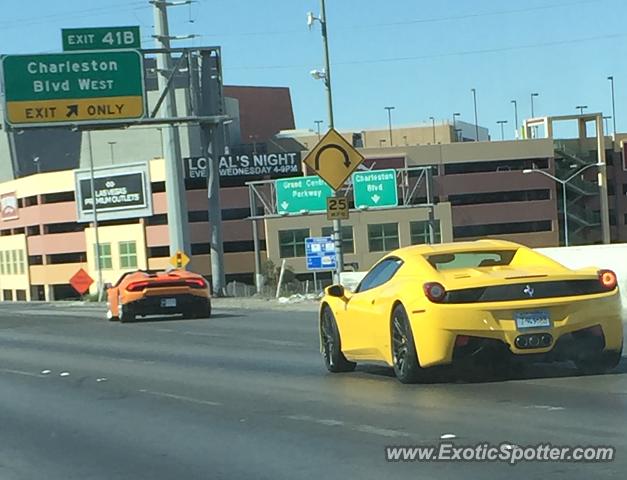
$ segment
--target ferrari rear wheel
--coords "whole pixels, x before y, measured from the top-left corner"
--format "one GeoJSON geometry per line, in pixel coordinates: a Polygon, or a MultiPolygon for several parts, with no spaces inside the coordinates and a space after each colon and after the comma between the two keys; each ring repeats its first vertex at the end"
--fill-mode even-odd
{"type": "Polygon", "coordinates": [[[620,362],[622,355],[622,347],[620,350],[612,351],[605,351],[593,356],[575,360],[574,363],[579,372],[585,375],[590,375],[606,373],[616,367],[620,362]]]}
{"type": "Polygon", "coordinates": [[[119,321],[122,323],[132,322],[135,321],[136,317],[135,313],[130,310],[128,306],[120,303],[118,309],[119,307],[119,321]]]}
{"type": "Polygon", "coordinates": [[[325,306],[322,312],[320,322],[320,333],[322,354],[325,365],[328,370],[333,373],[345,372],[349,372],[354,370],[356,366],[355,362],[348,361],[341,351],[341,342],[339,332],[333,313],[329,307],[325,306]]]}
{"type": "Polygon", "coordinates": [[[391,335],[392,337],[392,354],[394,371],[399,381],[406,384],[415,383],[419,381],[424,370],[420,367],[415,346],[413,335],[407,314],[403,306],[399,304],[394,309],[392,315],[391,335]]]}

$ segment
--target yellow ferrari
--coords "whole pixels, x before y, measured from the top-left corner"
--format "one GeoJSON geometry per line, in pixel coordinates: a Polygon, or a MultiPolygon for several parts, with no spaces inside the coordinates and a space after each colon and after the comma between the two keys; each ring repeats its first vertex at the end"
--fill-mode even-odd
{"type": "Polygon", "coordinates": [[[403,384],[419,381],[432,366],[482,359],[493,365],[502,365],[514,359],[533,361],[572,361],[584,373],[602,372],[617,366],[622,354],[623,333],[620,298],[616,275],[610,270],[588,269],[572,270],[524,246],[510,242],[493,240],[406,247],[390,253],[373,266],[352,293],[339,284],[327,287],[321,301],[319,326],[321,351],[327,369],[332,372],[352,371],[359,361],[378,361],[393,366],[396,375],[403,384]]]}

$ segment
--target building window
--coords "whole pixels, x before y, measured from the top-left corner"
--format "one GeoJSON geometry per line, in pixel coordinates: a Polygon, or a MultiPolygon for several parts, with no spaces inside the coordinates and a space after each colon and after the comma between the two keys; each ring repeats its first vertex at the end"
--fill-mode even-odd
{"type": "Polygon", "coordinates": [[[4,252],[2,251],[0,251],[0,275],[4,275],[5,273],[5,267],[4,256],[4,252]]]}
{"type": "Polygon", "coordinates": [[[25,273],[24,250],[20,250],[18,251],[19,267],[19,273],[22,275],[26,274],[25,273]]]}
{"type": "MultiPolygon", "coordinates": [[[[342,246],[342,252],[345,254],[349,254],[354,253],[354,249],[353,230],[352,226],[341,226],[342,246]]],[[[333,237],[333,227],[322,227],[322,236],[333,237]]]]}
{"type": "Polygon", "coordinates": [[[396,223],[386,223],[384,224],[374,224],[368,225],[368,232],[369,252],[384,252],[396,249],[399,245],[398,224],[396,223]]]}
{"type": "Polygon", "coordinates": [[[136,241],[125,241],[118,244],[119,248],[120,267],[121,269],[132,268],[137,268],[137,260],[136,241]]]}
{"type": "Polygon", "coordinates": [[[94,244],[94,249],[95,255],[99,260],[99,269],[112,269],[111,243],[102,243],[98,246],[100,246],[100,253],[98,256],[96,247],[94,244]]]}
{"type": "Polygon", "coordinates": [[[18,274],[19,269],[18,268],[18,257],[17,250],[12,250],[11,253],[12,255],[13,271],[14,274],[18,274]]]}
{"type": "Polygon", "coordinates": [[[305,257],[305,238],[309,236],[309,228],[302,229],[284,230],[278,232],[280,256],[282,258],[305,257]]]}
{"type": "Polygon", "coordinates": [[[552,222],[548,220],[537,221],[517,222],[498,224],[489,224],[460,226],[454,227],[454,238],[475,237],[494,235],[514,234],[540,232],[552,230],[552,222]]]}
{"type": "MultiPolygon", "coordinates": [[[[430,240],[429,221],[418,221],[410,222],[410,241],[412,245],[421,244],[426,244],[431,243],[430,240]]],[[[433,220],[434,236],[434,243],[441,243],[441,235],[440,220],[433,220]]]]}

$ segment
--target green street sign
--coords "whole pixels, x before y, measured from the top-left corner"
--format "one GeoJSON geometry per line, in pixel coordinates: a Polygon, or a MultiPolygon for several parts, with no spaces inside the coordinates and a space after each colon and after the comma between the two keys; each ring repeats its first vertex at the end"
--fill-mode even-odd
{"type": "Polygon", "coordinates": [[[2,59],[2,68],[4,80],[6,122],[14,126],[44,126],[50,124],[72,124],[84,122],[96,123],[142,118],[145,110],[142,54],[135,50],[118,50],[32,55],[17,55],[7,56],[2,59]]]}
{"type": "Polygon", "coordinates": [[[140,30],[139,26],[128,26],[126,27],[106,27],[84,28],[72,28],[62,29],[62,35],[63,51],[105,50],[110,49],[141,49],[141,43],[140,30]]]}
{"type": "Polygon", "coordinates": [[[306,176],[304,177],[295,177],[283,179],[277,179],[275,183],[277,206],[277,213],[282,214],[288,214],[299,213],[304,211],[311,212],[325,212],[327,207],[326,198],[333,195],[333,192],[326,182],[317,176],[306,176]]]}
{"type": "Polygon", "coordinates": [[[356,208],[364,207],[373,208],[389,207],[398,205],[398,197],[396,175],[395,169],[387,169],[385,170],[375,170],[364,172],[357,172],[353,174],[352,179],[354,194],[354,203],[356,208]]]}

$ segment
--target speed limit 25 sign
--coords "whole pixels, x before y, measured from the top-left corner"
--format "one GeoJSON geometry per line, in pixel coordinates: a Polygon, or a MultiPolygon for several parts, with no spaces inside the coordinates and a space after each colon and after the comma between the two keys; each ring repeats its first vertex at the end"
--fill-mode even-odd
{"type": "Polygon", "coordinates": [[[327,220],[349,220],[349,206],[348,199],[344,197],[327,197],[327,220]]]}

